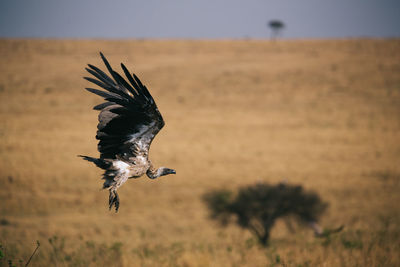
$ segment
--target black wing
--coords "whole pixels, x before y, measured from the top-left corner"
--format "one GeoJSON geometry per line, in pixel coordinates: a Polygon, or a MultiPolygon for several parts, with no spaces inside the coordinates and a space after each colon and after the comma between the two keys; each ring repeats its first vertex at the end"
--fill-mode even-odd
{"type": "Polygon", "coordinates": [[[150,93],[135,74],[131,75],[125,66],[121,62],[121,66],[128,81],[127,81],[119,74],[113,70],[104,55],[100,53],[106,67],[111,75],[111,77],[98,68],[89,64],[86,70],[96,78],[84,77],[87,80],[106,90],[107,91],[89,88],[85,89],[102,97],[107,101],[94,107],[95,110],[100,110],[98,129],[96,137],[99,141],[98,145],[98,149],[100,153],[100,158],[108,158],[113,159],[119,157],[127,159],[141,155],[147,157],[150,145],[156,134],[161,130],[164,125],[164,121],[150,93]]]}

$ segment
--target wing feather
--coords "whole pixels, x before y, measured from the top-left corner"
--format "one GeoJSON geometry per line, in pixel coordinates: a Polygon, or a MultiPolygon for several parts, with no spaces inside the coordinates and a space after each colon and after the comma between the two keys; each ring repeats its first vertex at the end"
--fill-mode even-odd
{"type": "Polygon", "coordinates": [[[114,75],[114,76],[118,82],[118,84],[120,84],[130,92],[135,96],[133,97],[138,97],[138,93],[132,88],[132,86],[127,83],[117,72],[113,71],[114,75]]]}
{"type": "Polygon", "coordinates": [[[105,73],[101,70],[95,66],[90,64],[88,64],[89,67],[100,75],[103,79],[108,80],[106,81],[110,84],[115,85],[114,81],[105,73]]]}
{"type": "Polygon", "coordinates": [[[114,71],[104,55],[99,53],[111,77],[95,66],[88,64],[89,68],[85,69],[95,78],[89,77],[83,77],[88,81],[95,84],[106,91],[90,88],[85,88],[90,92],[103,97],[106,102],[95,106],[94,110],[100,110],[98,128],[96,137],[99,141],[98,145],[98,149],[100,153],[100,158],[124,158],[129,159],[141,155],[147,156],[150,145],[157,133],[161,130],[165,123],[150,93],[135,74],[131,75],[125,65],[121,63],[121,67],[127,79],[126,81],[118,72],[114,71]]]}
{"type": "Polygon", "coordinates": [[[116,94],[108,92],[105,92],[97,89],[89,88],[84,88],[88,91],[98,95],[104,98],[119,98],[120,100],[120,97],[116,94]]]}
{"type": "Polygon", "coordinates": [[[114,105],[116,104],[112,102],[105,102],[100,104],[99,104],[93,107],[94,110],[101,110],[109,106],[114,105]]]}

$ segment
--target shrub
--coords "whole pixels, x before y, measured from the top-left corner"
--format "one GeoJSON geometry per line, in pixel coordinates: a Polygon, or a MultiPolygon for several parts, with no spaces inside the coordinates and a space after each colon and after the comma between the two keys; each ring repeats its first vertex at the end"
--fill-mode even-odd
{"type": "Polygon", "coordinates": [[[327,204],[320,199],[319,195],[313,192],[305,192],[301,186],[286,185],[288,184],[269,185],[264,183],[257,183],[257,184],[245,187],[239,189],[236,195],[232,192],[228,190],[217,190],[205,194],[203,198],[210,211],[210,217],[218,221],[223,225],[225,225],[232,221],[232,217],[236,218],[236,223],[241,227],[249,230],[256,235],[260,243],[265,246],[268,244],[271,229],[277,219],[285,216],[292,215],[297,218],[300,222],[309,224],[317,222],[319,218],[327,208],[327,204]]]}

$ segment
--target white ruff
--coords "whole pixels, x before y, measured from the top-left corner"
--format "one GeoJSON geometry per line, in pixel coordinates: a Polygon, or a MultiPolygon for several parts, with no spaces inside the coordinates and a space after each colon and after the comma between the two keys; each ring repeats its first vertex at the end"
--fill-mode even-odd
{"type": "Polygon", "coordinates": [[[125,162],[118,160],[120,161],[114,161],[113,164],[114,167],[117,168],[119,173],[126,173],[130,170],[128,168],[129,166],[130,165],[125,162]]]}
{"type": "Polygon", "coordinates": [[[139,165],[143,165],[147,164],[147,159],[145,157],[141,156],[137,156],[135,159],[135,164],[139,165]]]}

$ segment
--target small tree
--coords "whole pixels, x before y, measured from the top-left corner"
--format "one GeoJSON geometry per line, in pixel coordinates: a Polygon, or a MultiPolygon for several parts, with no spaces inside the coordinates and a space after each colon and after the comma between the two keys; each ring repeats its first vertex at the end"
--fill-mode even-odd
{"type": "Polygon", "coordinates": [[[232,221],[232,217],[236,217],[236,223],[241,227],[249,230],[256,235],[260,243],[265,246],[268,244],[271,229],[277,219],[290,215],[294,215],[300,222],[310,224],[311,227],[315,227],[319,218],[327,208],[327,203],[323,202],[317,194],[312,192],[305,192],[301,186],[297,186],[281,184],[274,186],[262,183],[259,183],[254,185],[241,188],[235,196],[230,190],[218,190],[210,192],[204,195],[204,200],[210,211],[211,218],[217,220],[223,225],[225,225],[232,221]]]}
{"type": "Polygon", "coordinates": [[[271,20],[270,22],[269,20],[268,26],[270,27],[271,31],[271,39],[274,40],[279,36],[281,31],[284,29],[285,25],[282,21],[278,20],[271,20]]]}

